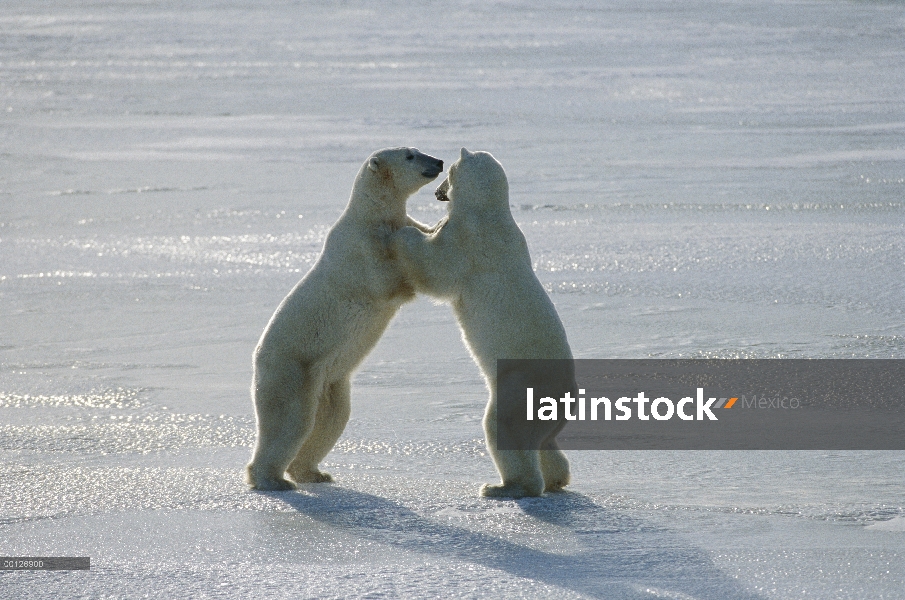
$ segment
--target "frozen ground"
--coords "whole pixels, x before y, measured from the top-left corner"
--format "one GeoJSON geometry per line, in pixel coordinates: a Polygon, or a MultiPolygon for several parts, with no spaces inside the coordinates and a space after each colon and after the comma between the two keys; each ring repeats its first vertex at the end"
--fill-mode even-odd
{"type": "MultiPolygon", "coordinates": [[[[452,162],[461,145],[493,152],[509,170],[514,214],[527,236],[538,273],[560,311],[576,355],[585,358],[696,357],[905,357],[905,45],[905,6],[900,2],[476,2],[472,3],[226,2],[50,2],[6,0],[0,11],[0,555],[90,555],[91,572],[0,572],[1,597],[507,597],[733,599],[905,597],[905,475],[902,452],[573,452],[574,484],[567,494],[516,502],[481,500],[477,486],[496,477],[481,440],[480,418],[486,393],[447,308],[421,299],[403,309],[354,380],[352,422],[325,465],[338,482],[281,494],[247,492],[240,475],[255,437],[248,389],[251,351],[274,307],[311,264],[346,199],[359,164],[375,148],[406,143],[452,162]]],[[[444,214],[427,187],[410,202],[410,213],[427,222],[444,214]]]]}

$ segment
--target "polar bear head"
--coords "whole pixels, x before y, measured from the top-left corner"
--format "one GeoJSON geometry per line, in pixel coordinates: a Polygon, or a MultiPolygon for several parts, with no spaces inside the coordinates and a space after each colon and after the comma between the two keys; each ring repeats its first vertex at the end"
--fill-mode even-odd
{"type": "Polygon", "coordinates": [[[459,159],[450,167],[448,176],[435,192],[436,197],[442,201],[450,201],[450,211],[456,206],[461,208],[467,206],[468,211],[509,210],[509,196],[508,181],[502,165],[488,152],[471,152],[462,147],[459,159]]]}
{"type": "Polygon", "coordinates": [[[404,199],[410,196],[423,186],[436,178],[443,171],[443,161],[422,153],[416,148],[400,147],[383,149],[373,153],[368,159],[361,171],[360,177],[367,177],[371,183],[391,192],[396,196],[404,199]]]}

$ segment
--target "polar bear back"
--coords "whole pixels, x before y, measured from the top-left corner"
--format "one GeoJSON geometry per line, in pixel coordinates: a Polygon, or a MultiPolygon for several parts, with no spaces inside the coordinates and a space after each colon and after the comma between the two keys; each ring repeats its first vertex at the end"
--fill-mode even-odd
{"type": "Polygon", "coordinates": [[[452,305],[462,328],[466,343],[485,374],[491,375],[496,373],[496,359],[503,358],[572,358],[564,327],[552,302],[534,272],[527,243],[510,210],[507,178],[501,165],[487,152],[466,153],[463,157],[450,171],[450,180],[455,182],[451,188],[449,221],[439,233],[449,247],[458,248],[461,255],[452,259],[460,264],[460,280],[455,283],[459,293],[452,297],[452,305]]]}
{"type": "Polygon", "coordinates": [[[552,302],[531,268],[530,258],[525,245],[524,252],[517,252],[510,246],[502,256],[498,255],[495,268],[488,268],[490,260],[479,268],[473,268],[465,275],[460,293],[451,303],[461,326],[466,343],[485,374],[492,377],[496,372],[496,359],[503,358],[545,359],[560,358],[567,359],[572,357],[565,330],[552,302]]]}

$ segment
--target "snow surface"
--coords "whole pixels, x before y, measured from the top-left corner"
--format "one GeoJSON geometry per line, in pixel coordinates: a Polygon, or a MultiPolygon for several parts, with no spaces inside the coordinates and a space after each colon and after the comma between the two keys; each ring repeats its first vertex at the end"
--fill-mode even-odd
{"type": "MultiPolygon", "coordinates": [[[[249,386],[252,348],[277,303],[312,264],[364,158],[376,148],[407,144],[452,162],[461,146],[494,152],[509,172],[514,215],[527,236],[538,275],[552,295],[577,357],[905,358],[905,44],[905,5],[889,1],[491,2],[85,2],[5,0],[0,12],[0,555],[91,556],[90,572],[0,572],[0,597],[259,597],[864,598],[905,598],[905,480],[901,452],[573,452],[574,483],[568,493],[521,501],[482,500],[477,487],[497,476],[483,445],[480,418],[487,394],[447,307],[422,299],[404,307],[354,380],[352,421],[325,465],[338,481],[289,493],[248,492],[240,474],[254,440],[249,386]]],[[[444,214],[427,187],[409,202],[412,215],[432,223],[444,214]]]]}

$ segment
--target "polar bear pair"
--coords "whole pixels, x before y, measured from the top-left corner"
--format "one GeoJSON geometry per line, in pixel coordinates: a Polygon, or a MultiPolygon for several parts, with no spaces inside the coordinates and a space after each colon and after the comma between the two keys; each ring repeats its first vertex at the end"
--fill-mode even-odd
{"type": "MultiPolygon", "coordinates": [[[[378,151],[365,163],[356,179],[348,208],[329,234],[321,258],[278,308],[256,348],[253,392],[259,437],[247,472],[249,484],[259,489],[291,489],[296,486],[284,477],[285,470],[295,482],[329,481],[331,477],[316,468],[330,450],[349,419],[349,377],[377,341],[400,305],[414,297],[414,290],[446,300],[453,306],[467,345],[485,377],[491,394],[484,419],[487,446],[502,478],[502,485],[484,485],[482,495],[519,498],[562,489],[569,481],[569,464],[554,440],[563,422],[534,420],[529,430],[508,433],[532,437],[532,449],[502,450],[497,447],[498,427],[518,421],[516,415],[498,414],[497,388],[519,388],[527,374],[517,371],[497,372],[497,358],[572,358],[563,327],[553,305],[534,274],[525,240],[509,210],[507,178],[500,164],[488,153],[463,150],[436,195],[450,203],[448,216],[432,229],[405,215],[406,198],[439,174],[443,163],[409,148],[378,151]]],[[[565,384],[575,388],[573,378],[565,384]]]]}

